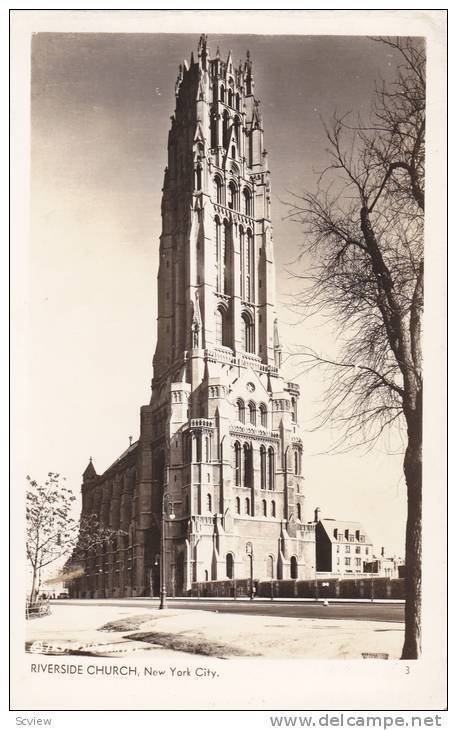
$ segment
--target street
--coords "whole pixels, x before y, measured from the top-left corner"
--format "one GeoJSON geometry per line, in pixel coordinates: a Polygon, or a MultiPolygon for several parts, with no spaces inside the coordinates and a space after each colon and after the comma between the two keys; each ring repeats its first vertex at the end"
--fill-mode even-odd
{"type": "MultiPolygon", "coordinates": [[[[397,602],[367,602],[355,601],[347,602],[329,601],[327,606],[321,601],[275,601],[259,599],[250,600],[232,600],[179,599],[167,598],[168,608],[186,609],[222,613],[318,619],[394,622],[404,622],[404,604],[397,602]]],[[[66,599],[51,601],[52,604],[73,606],[80,605],[144,608],[158,608],[159,600],[154,598],[128,598],[124,599],[66,599]]]]}

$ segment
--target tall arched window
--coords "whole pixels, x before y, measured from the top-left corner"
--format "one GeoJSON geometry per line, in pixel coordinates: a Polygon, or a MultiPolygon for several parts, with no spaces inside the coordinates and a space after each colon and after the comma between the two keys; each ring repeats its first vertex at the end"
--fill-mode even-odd
{"type": "Polygon", "coordinates": [[[207,506],[207,511],[210,512],[212,511],[212,498],[210,494],[207,494],[207,501],[206,508],[207,506]]]}
{"type": "Polygon", "coordinates": [[[269,447],[268,452],[268,488],[273,491],[275,487],[275,455],[273,447],[269,447]]]}
{"type": "Polygon", "coordinates": [[[215,248],[214,252],[215,256],[216,274],[216,289],[218,292],[221,291],[222,284],[221,275],[222,240],[221,233],[221,225],[220,221],[217,216],[215,219],[215,248]]]}
{"type": "Polygon", "coordinates": [[[302,517],[301,514],[301,504],[299,503],[298,502],[296,506],[297,520],[301,521],[302,517]]]}
{"type": "Polygon", "coordinates": [[[216,311],[215,320],[216,318],[216,345],[222,346],[224,339],[223,334],[224,336],[224,315],[222,309],[218,308],[216,311]]]}
{"type": "Polygon", "coordinates": [[[233,92],[230,88],[228,91],[228,104],[229,106],[233,106],[233,92]]]}
{"type": "Polygon", "coordinates": [[[228,579],[233,579],[234,577],[234,561],[233,554],[229,552],[226,556],[226,575],[228,579]]]}
{"type": "Polygon", "coordinates": [[[226,147],[228,142],[228,137],[229,115],[227,111],[227,110],[224,110],[222,117],[223,144],[225,148],[226,147]]]}
{"type": "Polygon", "coordinates": [[[247,496],[245,499],[245,514],[250,515],[250,500],[247,496]]]}
{"type": "Polygon", "coordinates": [[[254,327],[252,319],[250,315],[246,311],[242,315],[242,346],[246,352],[254,352],[254,327]]]}
{"type": "Polygon", "coordinates": [[[217,175],[214,179],[214,181],[216,189],[216,200],[218,204],[223,204],[223,196],[222,194],[223,190],[223,186],[221,178],[217,175]]]}
{"type": "Polygon", "coordinates": [[[240,499],[238,496],[236,499],[236,510],[237,514],[240,514],[241,510],[241,506],[240,499]]]}
{"type": "Polygon", "coordinates": [[[220,90],[220,100],[225,103],[225,89],[224,85],[221,85],[220,90]]]}
{"type": "Polygon", "coordinates": [[[240,290],[241,298],[245,300],[244,287],[245,277],[244,273],[245,251],[245,235],[244,230],[241,225],[239,228],[240,252],[240,290]]]}
{"type": "Polygon", "coordinates": [[[240,120],[238,116],[234,116],[234,124],[235,136],[238,144],[239,146],[240,140],[240,120]]]}
{"type": "Polygon", "coordinates": [[[230,295],[231,291],[231,278],[232,246],[232,233],[231,224],[226,220],[224,220],[224,229],[223,252],[222,256],[223,272],[222,271],[221,276],[223,287],[223,293],[230,295]]]}
{"type": "Polygon", "coordinates": [[[234,210],[238,210],[237,199],[237,189],[236,184],[232,181],[230,181],[228,187],[228,208],[234,210]]]}
{"type": "Polygon", "coordinates": [[[252,449],[248,444],[244,444],[243,451],[243,486],[249,489],[252,485],[252,449]]]}
{"type": "Polygon", "coordinates": [[[253,274],[254,264],[253,241],[252,232],[248,229],[245,236],[243,239],[242,256],[241,260],[243,273],[242,297],[247,301],[252,301],[253,287],[253,274]]]}
{"type": "Polygon", "coordinates": [[[274,500],[271,503],[271,513],[272,517],[276,517],[276,504],[274,500]]]}
{"type": "Polygon", "coordinates": [[[251,216],[252,216],[252,199],[251,194],[249,189],[245,188],[243,191],[244,205],[244,211],[246,215],[251,216]]]}
{"type": "Polygon", "coordinates": [[[235,104],[236,110],[240,111],[240,97],[238,93],[237,92],[235,99],[235,104]]]}
{"type": "Polygon", "coordinates": [[[241,461],[241,446],[239,442],[235,442],[235,486],[241,486],[241,470],[242,466],[241,461]]]}
{"type": "Polygon", "coordinates": [[[261,476],[260,483],[261,489],[266,489],[266,485],[267,463],[267,456],[265,446],[261,444],[260,451],[260,478],[261,476]]]}
{"type": "Polygon", "coordinates": [[[259,407],[260,414],[260,418],[261,426],[265,428],[267,427],[267,409],[265,405],[266,404],[261,403],[259,407]]]}
{"type": "Polygon", "coordinates": [[[262,500],[262,512],[263,516],[267,517],[267,502],[264,498],[264,500],[262,500]]]}
{"type": "Polygon", "coordinates": [[[298,575],[298,565],[297,558],[294,556],[291,557],[290,566],[290,575],[291,579],[297,579],[298,575]]]}
{"type": "Polygon", "coordinates": [[[245,405],[243,400],[238,398],[237,403],[237,408],[238,414],[237,412],[238,421],[242,423],[245,423],[245,405]]]}
{"type": "Polygon", "coordinates": [[[254,403],[253,402],[249,402],[248,406],[249,414],[249,420],[250,424],[255,425],[256,425],[256,407],[254,403]]]}
{"type": "Polygon", "coordinates": [[[273,556],[271,555],[270,554],[267,558],[267,578],[271,579],[272,581],[275,577],[275,561],[273,556]]]}
{"type": "Polygon", "coordinates": [[[294,474],[297,475],[299,474],[299,454],[298,450],[295,449],[294,452],[294,474]]]}

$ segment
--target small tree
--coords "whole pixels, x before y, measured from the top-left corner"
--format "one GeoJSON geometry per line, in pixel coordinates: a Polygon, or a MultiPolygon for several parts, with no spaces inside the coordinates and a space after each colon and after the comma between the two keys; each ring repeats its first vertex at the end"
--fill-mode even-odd
{"type": "Polygon", "coordinates": [[[82,515],[79,521],[71,517],[72,505],[76,498],[70,489],[60,483],[66,479],[55,473],[50,472],[43,486],[28,476],[26,516],[26,553],[32,569],[31,603],[36,600],[37,585],[42,569],[70,554],[71,556],[59,578],[65,580],[69,571],[73,571],[72,577],[82,574],[80,564],[84,555],[88,552],[95,551],[120,535],[126,534],[122,529],[115,530],[101,523],[97,515],[93,514],[82,515]]]}
{"type": "Polygon", "coordinates": [[[370,120],[350,124],[348,116],[335,115],[326,132],[329,145],[329,165],[320,177],[317,192],[305,192],[292,207],[291,216],[305,227],[304,255],[309,268],[302,278],[305,284],[299,303],[307,315],[328,316],[338,327],[339,352],[330,356],[307,349],[304,359],[308,368],[323,366],[329,379],[323,414],[323,423],[336,423],[343,427],[337,448],[347,449],[359,445],[372,446],[385,430],[402,421],[406,424],[406,445],[403,466],[407,490],[408,510],[405,549],[405,637],[402,659],[417,658],[420,652],[422,455],[422,369],[421,332],[424,268],[423,255],[425,103],[425,53],[422,45],[409,38],[377,39],[395,52],[399,62],[395,80],[376,89],[370,120]]]}

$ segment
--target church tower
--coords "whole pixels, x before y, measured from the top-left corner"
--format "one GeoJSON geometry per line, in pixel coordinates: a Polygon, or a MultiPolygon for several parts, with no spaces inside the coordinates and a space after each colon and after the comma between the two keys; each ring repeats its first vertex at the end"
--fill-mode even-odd
{"type": "Polygon", "coordinates": [[[168,163],[164,174],[158,284],[157,344],[154,357],[150,404],[141,408],[140,456],[138,466],[138,557],[145,570],[160,550],[160,533],[163,525],[168,590],[178,595],[190,591],[192,583],[231,578],[308,578],[314,576],[314,525],[306,523],[302,468],[302,445],[297,421],[299,386],[284,380],[281,373],[281,348],[275,309],[275,278],[273,254],[270,177],[260,104],[254,95],[253,65],[248,53],[245,62],[235,65],[231,52],[224,63],[218,51],[211,57],[205,36],[200,37],[197,56],[180,66],[176,86],[176,104],[168,139],[168,163]],[[175,519],[167,519],[171,509],[175,519]]]}
{"type": "Polygon", "coordinates": [[[113,537],[85,553],[82,575],[72,582],[72,595],[85,598],[159,595],[162,567],[168,594],[184,595],[206,583],[208,593],[217,589],[212,581],[236,580],[238,588],[253,585],[253,580],[304,579],[315,577],[315,524],[306,513],[302,468],[302,445],[298,423],[299,386],[284,380],[281,368],[281,348],[275,309],[275,280],[270,203],[270,177],[260,105],[254,94],[253,66],[249,54],[244,62],[235,66],[231,52],[224,63],[218,51],[211,57],[205,36],[201,36],[197,57],[181,65],[176,84],[176,104],[168,139],[168,164],[164,174],[159,266],[157,335],[150,403],[141,408],[140,437],[102,474],[98,475],[91,460],[82,477],[82,516],[94,517],[111,530],[113,537]]]}

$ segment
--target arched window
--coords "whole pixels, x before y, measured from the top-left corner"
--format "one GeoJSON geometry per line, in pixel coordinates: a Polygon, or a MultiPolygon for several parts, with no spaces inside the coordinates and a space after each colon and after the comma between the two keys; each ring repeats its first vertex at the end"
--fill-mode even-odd
{"type": "Polygon", "coordinates": [[[267,458],[265,446],[261,444],[260,451],[260,475],[261,477],[260,482],[261,489],[266,489],[266,484],[267,462],[267,458]]]}
{"type": "Polygon", "coordinates": [[[210,512],[212,511],[212,498],[210,494],[207,494],[207,501],[206,508],[207,506],[207,511],[210,512]]]}
{"type": "Polygon", "coordinates": [[[267,409],[265,405],[266,404],[261,403],[259,407],[260,414],[260,418],[261,426],[265,428],[267,427],[267,409]]]}
{"type": "Polygon", "coordinates": [[[231,156],[232,158],[236,158],[236,149],[235,145],[232,145],[231,148],[231,156]]]}
{"type": "Polygon", "coordinates": [[[235,104],[236,110],[240,111],[240,97],[238,93],[237,92],[235,99],[235,104]]]}
{"type": "Polygon", "coordinates": [[[271,503],[271,513],[272,517],[276,517],[276,504],[274,500],[271,503]]]}
{"type": "Polygon", "coordinates": [[[201,190],[202,186],[202,169],[200,164],[198,164],[195,171],[195,179],[196,189],[197,191],[201,190]]]}
{"type": "MultiPolygon", "coordinates": [[[[217,216],[215,219],[215,248],[214,255],[215,253],[216,276],[216,289],[218,292],[221,291],[221,259],[222,253],[221,249],[222,245],[221,230],[221,225],[220,221],[217,216]]],[[[219,190],[223,189],[221,186],[219,190]]]]}
{"type": "Polygon", "coordinates": [[[231,294],[231,285],[232,237],[232,231],[231,224],[226,220],[224,220],[224,234],[222,260],[223,271],[221,273],[221,283],[223,286],[222,292],[225,294],[231,294]]]}
{"type": "Polygon", "coordinates": [[[275,455],[273,447],[269,447],[268,452],[268,488],[273,491],[275,487],[275,455]]]}
{"type": "Polygon", "coordinates": [[[228,104],[229,106],[233,106],[233,92],[230,88],[228,91],[228,104]]]}
{"type": "Polygon", "coordinates": [[[209,579],[209,575],[208,570],[205,570],[204,573],[204,579],[206,583],[209,579]]]}
{"type": "Polygon", "coordinates": [[[297,558],[294,556],[291,557],[290,566],[290,575],[291,579],[297,579],[298,575],[298,567],[297,558]]]}
{"type": "Polygon", "coordinates": [[[254,403],[253,402],[249,402],[248,406],[249,414],[249,420],[250,424],[255,425],[256,425],[256,407],[254,403]]]}
{"type": "Polygon", "coordinates": [[[225,87],[222,85],[221,84],[220,91],[220,100],[225,103],[225,87]]]}
{"type": "Polygon", "coordinates": [[[222,346],[224,339],[223,334],[224,336],[224,315],[222,309],[218,308],[216,311],[216,345],[222,346]]]}
{"type": "Polygon", "coordinates": [[[267,578],[271,579],[272,581],[275,577],[275,561],[273,556],[270,554],[267,558],[267,578]]]}
{"type": "Polygon", "coordinates": [[[226,575],[228,579],[233,579],[234,577],[234,561],[233,554],[229,552],[226,556],[226,575]]]}
{"type": "Polygon", "coordinates": [[[238,421],[242,423],[245,423],[245,407],[244,402],[242,399],[238,399],[237,402],[238,417],[238,421]]]}
{"type": "Polygon", "coordinates": [[[229,115],[227,111],[227,110],[224,110],[222,117],[223,144],[225,148],[226,147],[228,142],[228,137],[229,115]]]}
{"type": "Polygon", "coordinates": [[[250,488],[252,485],[252,449],[248,444],[244,444],[243,451],[243,486],[246,488],[250,488]]]}
{"type": "Polygon", "coordinates": [[[236,499],[236,510],[237,514],[240,514],[241,510],[240,498],[238,496],[236,499]]]}
{"type": "Polygon", "coordinates": [[[301,521],[302,517],[301,514],[301,504],[299,503],[298,502],[296,506],[297,520],[301,521]]]}
{"type": "MultiPolygon", "coordinates": [[[[241,486],[241,446],[239,442],[235,442],[235,486],[241,486]]],[[[238,510],[239,513],[239,508],[238,510]]],[[[239,507],[239,503],[238,506],[239,507]]]]}
{"type": "Polygon", "coordinates": [[[262,512],[263,516],[267,517],[267,503],[265,499],[263,500],[262,501],[262,512]]]}
{"type": "Polygon", "coordinates": [[[223,204],[223,194],[222,196],[223,188],[221,177],[217,176],[214,179],[214,181],[216,189],[216,202],[219,204],[223,204]]]}
{"type": "Polygon", "coordinates": [[[240,120],[238,116],[235,116],[234,120],[234,124],[235,136],[238,144],[239,146],[240,140],[240,120]]]}
{"type": "Polygon", "coordinates": [[[242,345],[245,351],[250,353],[254,351],[254,327],[251,316],[245,311],[242,315],[242,345]]]}
{"type": "Polygon", "coordinates": [[[252,216],[252,199],[251,194],[249,189],[245,188],[243,191],[244,205],[244,211],[246,215],[251,216],[252,216]]]}
{"type": "Polygon", "coordinates": [[[252,301],[253,267],[254,258],[253,249],[253,239],[252,232],[248,229],[246,233],[246,238],[244,242],[244,253],[242,263],[244,270],[244,288],[243,295],[245,300],[252,301]]]}
{"type": "Polygon", "coordinates": [[[250,515],[250,500],[247,496],[245,499],[245,513],[248,515],[250,515]]]}
{"type": "Polygon", "coordinates": [[[297,423],[297,405],[296,398],[292,396],[291,401],[291,418],[293,423],[297,423]]]}
{"type": "Polygon", "coordinates": [[[236,184],[232,181],[230,181],[228,187],[228,208],[235,210],[237,209],[237,189],[236,184]]]}
{"type": "Polygon", "coordinates": [[[196,445],[196,461],[201,463],[202,459],[202,438],[201,436],[198,432],[194,437],[194,438],[196,445]]]}
{"type": "Polygon", "coordinates": [[[295,475],[298,475],[299,473],[299,454],[298,450],[294,450],[294,471],[295,475]]]}

